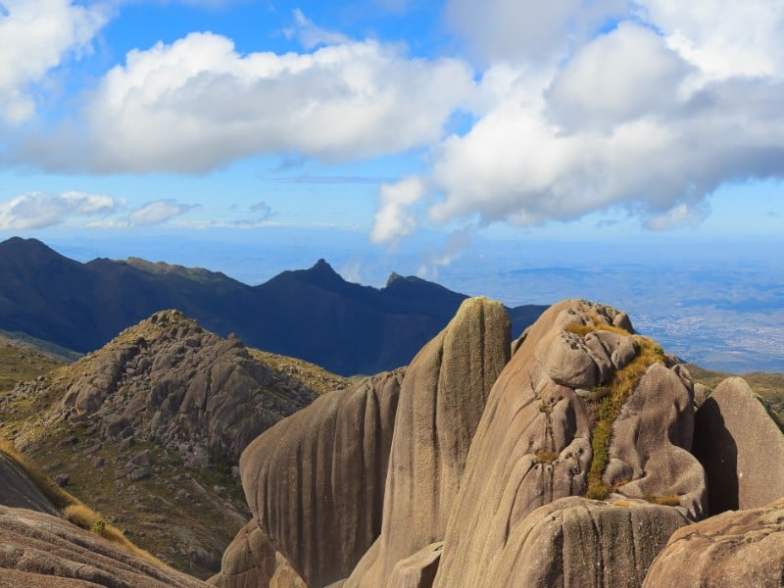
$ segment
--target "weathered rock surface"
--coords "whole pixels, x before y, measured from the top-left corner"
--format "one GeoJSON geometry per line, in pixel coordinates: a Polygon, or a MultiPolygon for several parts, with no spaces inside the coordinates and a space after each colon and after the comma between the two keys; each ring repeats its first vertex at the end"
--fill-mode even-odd
{"type": "Polygon", "coordinates": [[[419,352],[407,369],[401,392],[386,484],[381,535],[375,545],[364,557],[345,584],[345,588],[393,586],[391,579],[409,577],[394,574],[395,567],[427,546],[442,539],[450,512],[458,492],[471,441],[484,409],[491,388],[509,358],[511,347],[509,319],[502,305],[483,298],[474,298],[464,302],[449,325],[419,352]]]}
{"type": "MultiPolygon", "coordinates": [[[[105,437],[119,439],[130,437],[152,441],[180,452],[187,465],[206,466],[208,457],[236,463],[242,450],[265,429],[308,404],[316,397],[316,393],[296,379],[281,373],[255,358],[241,342],[234,338],[222,339],[176,311],[161,311],[122,333],[103,348],[55,374],[52,379],[28,385],[62,399],[49,416],[49,421],[68,420],[100,422],[99,432],[105,437]]],[[[18,393],[32,395],[37,392],[22,386],[18,393]]]]}
{"type": "Polygon", "coordinates": [[[758,508],[784,496],[784,434],[768,413],[763,403],[742,378],[729,378],[721,383],[714,392],[702,405],[696,414],[694,452],[703,465],[707,475],[710,513],[715,515],[728,510],[758,508]]]}
{"type": "Polygon", "coordinates": [[[725,513],[679,529],[670,538],[666,547],[655,560],[645,580],[644,588],[697,588],[780,588],[784,583],[784,498],[764,507],[725,513]]]}
{"type": "Polygon", "coordinates": [[[443,548],[443,542],[438,542],[427,546],[409,557],[398,562],[393,569],[390,579],[387,584],[392,588],[430,588],[435,578],[443,548]]]}
{"type": "Polygon", "coordinates": [[[651,563],[675,530],[689,522],[682,509],[655,505],[640,501],[624,501],[620,505],[574,497],[558,500],[535,510],[513,529],[497,551],[489,555],[478,586],[542,588],[560,587],[567,588],[625,588],[641,585],[651,563]]]}
{"type": "MultiPolygon", "coordinates": [[[[380,532],[385,480],[403,372],[399,370],[365,379],[353,389],[334,392],[321,397],[308,407],[274,426],[254,441],[243,454],[240,463],[243,486],[256,522],[277,549],[310,586],[322,586],[347,577],[363,553],[369,548],[380,532]]],[[[267,551],[265,561],[256,564],[268,568],[272,565],[267,551]]]]}
{"type": "Polygon", "coordinates": [[[693,389],[687,372],[658,350],[649,340],[633,335],[628,316],[608,307],[581,301],[566,301],[553,306],[533,325],[494,386],[469,452],[459,494],[451,512],[435,586],[442,588],[470,588],[483,585],[507,585],[502,582],[486,584],[488,578],[511,578],[527,572],[531,564],[508,547],[511,539],[534,522],[527,517],[537,508],[561,498],[586,495],[589,491],[613,498],[644,498],[677,506],[694,518],[704,512],[706,496],[704,475],[698,462],[690,454],[693,426],[693,389]],[[611,432],[605,445],[595,434],[600,421],[611,432]]]}
{"type": "Polygon", "coordinates": [[[57,515],[57,511],[50,501],[45,497],[37,486],[31,481],[26,472],[0,450],[0,505],[8,507],[22,508],[57,515]]]}
{"type": "Polygon", "coordinates": [[[224,553],[221,572],[207,582],[219,588],[307,588],[304,582],[290,566],[283,556],[277,552],[267,537],[254,521],[250,521],[240,532],[224,553]]]}
{"type": "Polygon", "coordinates": [[[208,588],[207,584],[132,554],[94,534],[83,530],[57,517],[24,509],[0,507],[0,586],[35,588],[67,587],[72,588],[208,588]]]}

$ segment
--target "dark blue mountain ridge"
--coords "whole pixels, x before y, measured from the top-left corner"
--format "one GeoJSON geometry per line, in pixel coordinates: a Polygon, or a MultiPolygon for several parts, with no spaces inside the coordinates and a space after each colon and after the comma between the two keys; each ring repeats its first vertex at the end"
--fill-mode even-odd
{"type": "MultiPolygon", "coordinates": [[[[311,361],[339,374],[369,374],[407,364],[424,344],[446,325],[466,296],[420,278],[392,274],[383,289],[346,282],[323,258],[309,269],[285,271],[259,286],[248,286],[221,273],[134,258],[122,261],[99,258],[84,264],[65,257],[38,240],[15,237],[0,243],[0,330],[19,332],[83,353],[98,349],[124,329],[163,309],[174,308],[197,320],[206,328],[224,336],[233,332],[250,346],[311,361]]],[[[538,317],[545,307],[532,305],[509,309],[515,337],[538,317]]]]}

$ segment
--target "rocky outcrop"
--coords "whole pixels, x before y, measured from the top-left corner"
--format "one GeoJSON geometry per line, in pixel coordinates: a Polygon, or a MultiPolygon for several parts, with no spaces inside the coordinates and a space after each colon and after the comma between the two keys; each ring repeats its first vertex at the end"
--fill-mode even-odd
{"type": "MultiPolygon", "coordinates": [[[[353,388],[324,395],[308,407],[274,426],[254,441],[242,455],[240,466],[243,486],[256,522],[278,551],[307,582],[309,586],[322,586],[347,577],[363,553],[369,548],[380,532],[385,480],[403,372],[399,370],[366,379],[353,388]]],[[[269,549],[255,565],[269,569],[274,568],[269,549]]]]}
{"type": "Polygon", "coordinates": [[[710,514],[718,514],[727,510],[747,509],[761,507],[784,495],[784,435],[766,409],[762,401],[742,378],[729,378],[721,383],[712,395],[706,399],[696,414],[694,452],[705,467],[708,483],[710,514]]]}
{"type": "Polygon", "coordinates": [[[296,378],[275,369],[257,358],[236,338],[222,339],[176,311],[161,311],[122,333],[102,349],[55,373],[51,378],[20,387],[15,393],[32,397],[48,394],[62,399],[50,412],[47,425],[60,421],[99,423],[99,434],[107,438],[121,439],[130,437],[155,443],[178,451],[189,466],[206,466],[209,459],[236,463],[242,450],[264,430],[310,403],[316,396],[315,392],[296,378]]]}
{"type": "Polygon", "coordinates": [[[37,485],[31,480],[26,472],[11,458],[0,449],[0,505],[8,507],[23,508],[56,515],[57,511],[54,506],[43,494],[37,485]]]}
{"type": "MultiPolygon", "coordinates": [[[[517,537],[536,520],[528,518],[537,508],[564,497],[575,496],[603,499],[642,499],[679,508],[668,512],[670,518],[699,517],[705,509],[706,494],[703,468],[690,454],[693,428],[693,388],[688,374],[650,340],[634,335],[627,315],[605,306],[579,301],[567,301],[551,307],[531,329],[494,385],[471,447],[459,493],[452,510],[444,541],[444,551],[434,585],[440,588],[458,588],[485,585],[487,578],[509,578],[528,573],[530,564],[519,540],[508,549],[511,537],[517,537]]],[[[601,542],[615,541],[611,536],[600,532],[601,542]]],[[[607,577],[608,570],[596,570],[601,577],[607,577]]]]}
{"type": "Polygon", "coordinates": [[[574,497],[557,500],[535,510],[510,531],[509,535],[486,560],[479,586],[523,586],[527,588],[550,588],[556,586],[566,588],[624,588],[641,585],[651,563],[674,531],[689,522],[681,509],[650,504],[643,501],[620,501],[614,504],[574,497]]]}
{"type": "Polygon", "coordinates": [[[228,547],[223,557],[221,573],[210,579],[208,583],[221,588],[307,588],[304,582],[290,566],[283,556],[277,552],[263,531],[259,529],[255,521],[250,521],[239,533],[228,547]]]}
{"type": "Polygon", "coordinates": [[[82,530],[57,517],[24,509],[0,507],[0,585],[33,588],[50,588],[54,587],[83,588],[107,587],[114,588],[207,588],[208,585],[144,557],[135,555],[111,543],[94,533],[82,530]]]}
{"type": "Polygon", "coordinates": [[[784,583],[784,498],[767,506],[735,512],[728,512],[682,528],[673,534],[666,547],[656,559],[645,580],[644,588],[691,588],[697,586],[704,588],[780,588],[784,583]]]}
{"type": "Polygon", "coordinates": [[[443,537],[449,515],[458,492],[470,445],[494,382],[508,361],[511,347],[509,320],[502,305],[482,298],[465,301],[449,325],[420,351],[408,367],[401,391],[385,491],[382,530],[378,542],[365,556],[345,584],[344,588],[392,586],[390,578],[408,577],[407,564],[400,563],[443,537]]]}

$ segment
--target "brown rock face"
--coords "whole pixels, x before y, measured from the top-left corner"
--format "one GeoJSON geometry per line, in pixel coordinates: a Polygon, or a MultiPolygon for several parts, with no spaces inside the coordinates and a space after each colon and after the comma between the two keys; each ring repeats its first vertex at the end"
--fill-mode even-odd
{"type": "Polygon", "coordinates": [[[509,318],[501,305],[481,297],[464,302],[449,325],[422,349],[407,369],[401,392],[386,484],[381,535],[376,544],[364,557],[345,584],[345,588],[390,586],[397,565],[429,545],[442,540],[450,512],[458,492],[471,441],[484,409],[491,387],[508,361],[511,347],[509,318]]]}
{"type": "Polygon", "coordinates": [[[710,514],[718,514],[725,511],[761,507],[784,495],[784,435],[747,383],[742,378],[729,378],[720,384],[715,391],[702,405],[696,414],[694,452],[704,466],[708,482],[710,514]]]}
{"type": "Polygon", "coordinates": [[[491,555],[479,586],[550,588],[556,586],[566,588],[625,588],[641,585],[650,565],[673,531],[689,522],[680,509],[655,505],[640,501],[624,501],[620,506],[576,497],[570,497],[558,500],[535,510],[513,529],[499,550],[491,555]]]}
{"type": "Polygon", "coordinates": [[[258,527],[255,521],[251,521],[240,531],[224,553],[221,573],[210,579],[208,583],[221,588],[307,588],[304,582],[290,567],[284,557],[277,552],[265,534],[258,527]]]}
{"type": "Polygon", "coordinates": [[[64,418],[98,420],[102,435],[114,438],[134,437],[151,441],[180,452],[188,464],[206,466],[206,457],[236,463],[241,452],[255,437],[281,419],[309,404],[316,396],[314,392],[293,379],[284,376],[254,358],[246,347],[237,339],[224,339],[203,329],[177,311],[161,311],[137,325],[125,331],[102,349],[84,358],[44,385],[55,389],[62,398],[60,406],[50,417],[55,420],[64,418]]]}
{"type": "Polygon", "coordinates": [[[54,515],[58,514],[56,509],[40,490],[29,478],[22,468],[15,463],[0,450],[0,505],[11,507],[29,509],[54,515]]]}
{"type": "Polygon", "coordinates": [[[765,507],[735,512],[728,512],[682,528],[673,534],[666,547],[655,560],[643,584],[644,588],[692,588],[698,586],[702,588],[780,588],[784,583],[784,498],[765,507]]]}
{"type": "MultiPolygon", "coordinates": [[[[444,541],[444,551],[435,582],[437,588],[471,588],[484,585],[504,586],[502,579],[530,573],[530,563],[515,546],[523,547],[522,538],[510,547],[510,539],[535,522],[527,517],[538,508],[560,498],[585,495],[596,498],[642,498],[680,508],[669,512],[672,521],[687,514],[698,517],[704,510],[706,491],[703,470],[690,454],[693,426],[693,389],[687,373],[668,359],[651,341],[622,330],[632,328],[627,316],[611,308],[582,301],[567,301],[553,306],[534,324],[493,387],[469,453],[459,494],[453,506],[444,541]],[[486,583],[488,578],[499,578],[498,583],[486,583]]],[[[597,540],[612,541],[602,531],[597,540]]]]}
{"type": "MultiPolygon", "coordinates": [[[[367,379],[351,390],[337,391],[321,397],[310,406],[277,424],[255,440],[242,455],[240,466],[244,489],[256,521],[275,547],[311,586],[323,586],[347,577],[363,553],[369,548],[380,532],[385,478],[403,372],[399,370],[367,379]]],[[[259,561],[258,566],[273,565],[259,561]]]]}
{"type": "Polygon", "coordinates": [[[100,587],[121,588],[208,588],[207,584],[168,568],[161,567],[117,547],[95,534],[83,530],[57,517],[28,510],[0,507],[0,586],[35,588],[67,587],[92,588],[100,587]]]}

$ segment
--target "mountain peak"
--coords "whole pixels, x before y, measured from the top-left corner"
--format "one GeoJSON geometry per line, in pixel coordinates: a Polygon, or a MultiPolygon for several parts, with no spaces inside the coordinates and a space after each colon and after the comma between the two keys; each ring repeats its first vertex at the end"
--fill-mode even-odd
{"type": "Polygon", "coordinates": [[[395,272],[392,272],[389,276],[386,282],[386,287],[388,287],[398,280],[405,279],[403,276],[395,272]]]}
{"type": "Polygon", "coordinates": [[[0,251],[6,253],[18,255],[21,254],[43,254],[60,257],[59,254],[39,240],[32,238],[27,239],[15,236],[8,239],[0,243],[0,251]]]}

